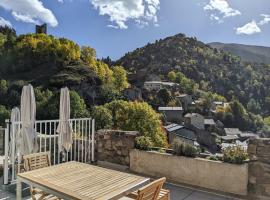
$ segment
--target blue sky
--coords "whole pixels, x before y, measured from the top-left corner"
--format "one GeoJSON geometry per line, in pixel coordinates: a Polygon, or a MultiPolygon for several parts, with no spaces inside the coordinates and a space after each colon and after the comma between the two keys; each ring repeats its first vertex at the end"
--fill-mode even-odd
{"type": "Polygon", "coordinates": [[[95,48],[99,57],[105,57],[109,56],[116,60],[127,52],[159,39],[179,33],[184,33],[188,36],[194,36],[205,42],[212,42],[216,41],[228,43],[237,43],[270,46],[270,0],[0,0],[0,25],[6,24],[11,26],[16,29],[19,34],[25,33],[34,32],[34,24],[46,22],[49,26],[48,33],[60,37],[65,37],[73,40],[81,45],[87,45],[95,48]]]}

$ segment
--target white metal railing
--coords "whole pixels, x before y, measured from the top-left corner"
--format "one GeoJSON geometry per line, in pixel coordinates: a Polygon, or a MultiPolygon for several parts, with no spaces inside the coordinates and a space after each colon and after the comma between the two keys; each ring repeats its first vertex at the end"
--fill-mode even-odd
{"type": "MultiPolygon", "coordinates": [[[[79,119],[70,119],[69,121],[72,127],[73,131],[73,142],[72,146],[70,150],[66,152],[60,152],[58,146],[58,133],[55,133],[60,120],[40,120],[35,122],[35,129],[38,134],[38,152],[50,152],[51,156],[51,164],[54,165],[64,162],[73,161],[77,161],[87,163],[94,162],[94,156],[95,120],[90,118],[83,118],[79,119]]],[[[6,120],[5,137],[5,150],[4,173],[4,184],[8,184],[16,181],[16,174],[20,171],[22,164],[20,151],[17,147],[16,141],[11,139],[18,135],[20,131],[21,127],[21,122],[14,122],[12,123],[8,120],[6,120]],[[8,149],[11,149],[12,154],[8,153],[11,151],[8,149]]]]}

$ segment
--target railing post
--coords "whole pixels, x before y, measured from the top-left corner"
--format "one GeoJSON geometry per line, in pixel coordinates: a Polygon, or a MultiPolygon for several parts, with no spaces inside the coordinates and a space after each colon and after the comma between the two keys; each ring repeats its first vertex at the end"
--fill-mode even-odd
{"type": "Polygon", "coordinates": [[[92,130],[91,147],[92,147],[91,154],[92,152],[91,161],[93,163],[95,161],[94,156],[95,147],[94,149],[95,137],[95,119],[92,119],[92,127],[91,125],[92,130]]]}
{"type": "Polygon", "coordinates": [[[4,140],[5,142],[5,153],[4,168],[4,184],[7,185],[8,183],[8,161],[9,145],[9,137],[10,121],[8,120],[6,120],[5,136],[4,140]]]}

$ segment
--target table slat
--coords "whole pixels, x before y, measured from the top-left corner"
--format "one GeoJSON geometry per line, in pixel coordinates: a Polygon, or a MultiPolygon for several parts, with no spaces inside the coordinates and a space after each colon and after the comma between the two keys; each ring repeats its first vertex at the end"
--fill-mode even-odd
{"type": "Polygon", "coordinates": [[[18,175],[23,182],[24,178],[29,183],[33,182],[34,183],[64,195],[67,195],[69,198],[80,199],[84,200],[85,199],[91,200],[112,199],[112,198],[126,195],[127,191],[130,191],[131,189],[143,185],[149,181],[149,179],[131,174],[100,167],[72,161],[72,162],[65,163],[36,170],[18,174],[18,175]]]}

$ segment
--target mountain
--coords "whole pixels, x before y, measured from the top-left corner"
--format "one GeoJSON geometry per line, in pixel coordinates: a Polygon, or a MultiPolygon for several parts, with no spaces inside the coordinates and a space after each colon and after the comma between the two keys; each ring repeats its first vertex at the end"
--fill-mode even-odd
{"type": "Polygon", "coordinates": [[[213,48],[209,45],[197,40],[196,38],[191,38],[187,37],[183,34],[177,34],[177,35],[158,40],[151,44],[149,43],[143,47],[127,53],[121,58],[116,63],[125,67],[129,74],[129,81],[140,88],[145,80],[171,80],[168,76],[169,72],[181,72],[188,78],[199,84],[199,90],[215,92],[225,97],[229,101],[236,98],[247,108],[254,113],[266,115],[270,113],[270,66],[265,64],[247,63],[242,63],[239,57],[227,52],[213,48]]]}
{"type": "Polygon", "coordinates": [[[214,48],[228,52],[229,52],[240,57],[242,61],[249,62],[263,63],[270,64],[270,47],[258,46],[251,45],[237,44],[231,43],[233,44],[228,44],[216,42],[212,42],[214,43],[209,43],[210,46],[214,48]]]}

